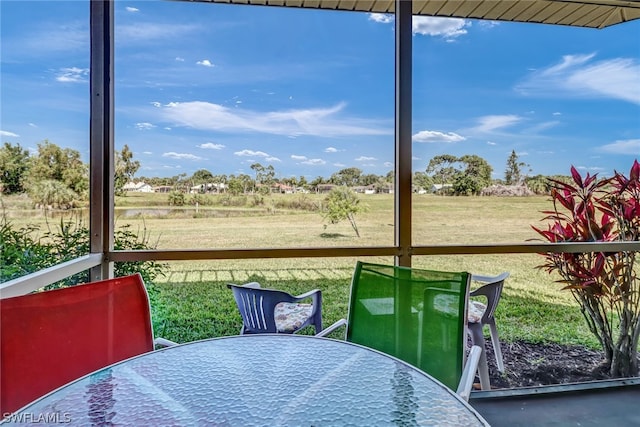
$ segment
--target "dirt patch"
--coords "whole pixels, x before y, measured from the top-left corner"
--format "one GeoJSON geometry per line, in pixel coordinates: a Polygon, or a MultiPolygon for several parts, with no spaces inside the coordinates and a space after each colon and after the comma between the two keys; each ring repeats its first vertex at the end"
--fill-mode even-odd
{"type": "Polygon", "coordinates": [[[596,351],[580,346],[571,346],[555,344],[536,344],[519,341],[511,343],[501,343],[505,370],[502,375],[497,369],[490,340],[486,345],[491,384],[493,389],[525,387],[582,382],[607,379],[611,378],[608,374],[604,365],[604,354],[600,351],[596,351]]]}

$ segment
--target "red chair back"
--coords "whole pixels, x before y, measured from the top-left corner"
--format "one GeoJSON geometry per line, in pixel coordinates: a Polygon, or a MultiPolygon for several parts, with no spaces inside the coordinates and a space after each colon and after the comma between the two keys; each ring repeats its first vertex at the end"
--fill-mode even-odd
{"type": "Polygon", "coordinates": [[[69,382],[96,370],[125,359],[153,350],[153,336],[148,297],[141,275],[134,275],[8,298],[0,300],[0,415],[13,412],[41,396],[69,382]]]}

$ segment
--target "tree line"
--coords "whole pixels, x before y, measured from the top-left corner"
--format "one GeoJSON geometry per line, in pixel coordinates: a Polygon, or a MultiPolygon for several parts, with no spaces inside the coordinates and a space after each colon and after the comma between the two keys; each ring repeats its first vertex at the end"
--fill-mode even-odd
{"type": "MultiPolygon", "coordinates": [[[[326,184],[351,188],[358,187],[367,187],[379,192],[392,187],[394,180],[394,171],[389,171],[386,175],[366,174],[357,167],[345,167],[328,177],[318,176],[310,181],[304,176],[278,177],[274,166],[257,163],[251,165],[252,174],[215,174],[205,169],[198,170],[190,176],[184,173],[171,177],[146,177],[134,178],[140,167],[140,162],[134,159],[132,152],[126,144],[121,151],[115,151],[115,168],[114,187],[116,195],[125,195],[124,185],[131,181],[142,181],[154,187],[167,186],[173,191],[187,193],[199,185],[202,192],[207,192],[210,184],[217,184],[216,191],[223,191],[233,195],[246,194],[267,194],[286,187],[296,191],[313,191],[326,184]]],[[[66,208],[79,206],[88,199],[89,181],[89,166],[82,161],[79,151],[68,148],[62,148],[47,139],[38,144],[37,152],[33,154],[19,144],[5,143],[0,148],[0,193],[5,194],[27,193],[37,206],[66,208]]],[[[477,195],[490,185],[525,186],[538,195],[548,192],[548,177],[540,175],[529,177],[524,169],[529,166],[521,161],[513,150],[507,161],[503,179],[492,179],[493,169],[485,159],[476,155],[455,156],[446,154],[433,157],[424,171],[416,171],[413,175],[413,190],[430,191],[436,187],[440,193],[454,195],[477,195]]]]}

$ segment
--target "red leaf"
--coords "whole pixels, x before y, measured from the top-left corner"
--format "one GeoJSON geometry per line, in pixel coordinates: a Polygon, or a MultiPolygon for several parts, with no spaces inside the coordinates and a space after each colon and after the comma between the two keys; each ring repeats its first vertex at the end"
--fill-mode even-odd
{"type": "Polygon", "coordinates": [[[630,180],[636,182],[640,181],[640,164],[637,159],[635,159],[629,174],[630,180]]]}
{"type": "Polygon", "coordinates": [[[583,183],[582,178],[580,174],[575,168],[574,166],[571,166],[571,174],[574,181],[579,187],[583,187],[583,183]]]}

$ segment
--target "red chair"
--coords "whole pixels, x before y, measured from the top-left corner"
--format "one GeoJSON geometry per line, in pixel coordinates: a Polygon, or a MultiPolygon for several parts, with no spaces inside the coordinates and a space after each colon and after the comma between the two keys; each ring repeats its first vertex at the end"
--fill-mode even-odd
{"type": "MultiPolygon", "coordinates": [[[[0,415],[13,412],[41,396],[69,382],[96,370],[125,359],[154,350],[154,343],[148,296],[140,273],[128,276],[54,290],[34,293],[0,300],[0,415]]],[[[162,345],[174,344],[166,340],[160,340],[162,345]]]]}

